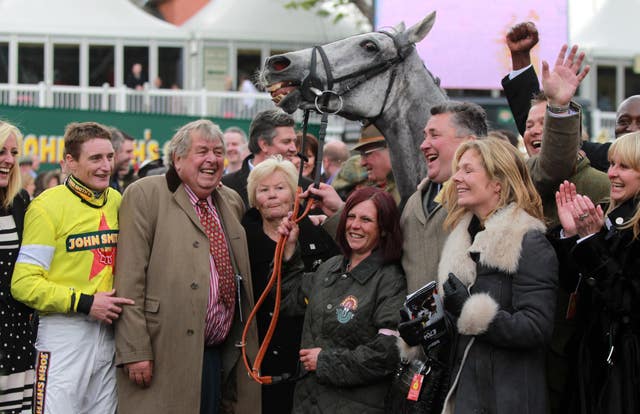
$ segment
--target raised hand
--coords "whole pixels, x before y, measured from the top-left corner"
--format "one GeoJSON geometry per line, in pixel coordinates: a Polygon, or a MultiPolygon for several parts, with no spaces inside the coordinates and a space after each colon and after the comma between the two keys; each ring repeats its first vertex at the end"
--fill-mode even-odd
{"type": "Polygon", "coordinates": [[[135,302],[131,299],[115,296],[115,289],[113,289],[109,292],[98,292],[94,295],[94,299],[90,310],[89,315],[95,319],[108,324],[112,324],[113,320],[117,319],[122,311],[121,305],[133,305],[135,302]]]}
{"type": "Polygon", "coordinates": [[[573,202],[573,208],[574,220],[576,224],[576,229],[579,236],[581,238],[597,233],[604,226],[604,213],[600,205],[596,206],[594,204],[587,196],[577,195],[573,202]]]}
{"type": "Polygon", "coordinates": [[[574,45],[566,56],[568,45],[563,45],[559,53],[552,71],[549,70],[549,64],[544,60],[542,64],[542,86],[550,105],[557,106],[567,106],[573,97],[580,83],[590,71],[590,66],[588,65],[580,69],[586,55],[582,52],[577,55],[578,46],[574,45]]]}
{"type": "Polygon", "coordinates": [[[573,211],[573,201],[577,195],[575,184],[574,184],[566,180],[560,184],[559,189],[555,194],[558,217],[564,231],[564,235],[567,237],[571,237],[577,234],[577,231],[573,211]]]}
{"type": "Polygon", "coordinates": [[[517,70],[525,67],[531,64],[530,51],[538,42],[539,38],[537,28],[533,22],[522,22],[512,27],[506,35],[506,44],[510,51],[512,59],[513,70],[517,70]]]}
{"type": "Polygon", "coordinates": [[[297,224],[288,217],[282,218],[282,220],[278,228],[278,233],[282,236],[288,237],[284,249],[284,260],[288,261],[293,255],[295,251],[297,241],[299,234],[299,228],[297,224]]]}
{"type": "Polygon", "coordinates": [[[312,195],[316,197],[314,201],[316,207],[320,207],[324,214],[328,216],[335,214],[338,210],[344,206],[344,202],[332,186],[321,182],[318,189],[311,184],[308,188],[300,197],[304,199],[312,195]]]}

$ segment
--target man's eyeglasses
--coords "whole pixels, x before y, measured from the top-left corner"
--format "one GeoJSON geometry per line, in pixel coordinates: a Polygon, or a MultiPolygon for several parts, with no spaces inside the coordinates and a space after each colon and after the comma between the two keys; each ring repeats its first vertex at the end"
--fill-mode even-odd
{"type": "Polygon", "coordinates": [[[376,147],[368,150],[362,151],[360,151],[360,154],[362,158],[366,157],[375,152],[378,151],[383,150],[388,148],[385,146],[383,147],[376,147]]]}

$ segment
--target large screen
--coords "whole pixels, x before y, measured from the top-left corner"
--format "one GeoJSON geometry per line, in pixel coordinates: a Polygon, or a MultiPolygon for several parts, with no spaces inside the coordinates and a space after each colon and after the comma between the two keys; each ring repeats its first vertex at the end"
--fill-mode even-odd
{"type": "Polygon", "coordinates": [[[436,11],[436,19],[434,27],[424,40],[417,45],[418,52],[429,69],[442,80],[442,87],[461,89],[501,89],[500,81],[511,69],[510,55],[504,40],[509,28],[522,21],[533,21],[538,28],[540,39],[538,46],[533,49],[533,62],[538,73],[540,73],[540,64],[543,59],[553,65],[561,45],[568,41],[568,31],[567,0],[456,0],[375,0],[376,28],[394,26],[402,21],[409,27],[418,22],[432,11],[436,11]]]}

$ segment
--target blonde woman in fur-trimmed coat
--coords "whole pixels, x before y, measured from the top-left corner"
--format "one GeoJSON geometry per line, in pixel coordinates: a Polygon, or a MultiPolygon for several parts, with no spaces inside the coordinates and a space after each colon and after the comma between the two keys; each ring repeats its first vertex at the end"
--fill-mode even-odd
{"type": "Polygon", "coordinates": [[[445,206],[449,212],[445,225],[451,232],[444,246],[438,272],[440,292],[444,292],[445,308],[455,321],[458,334],[450,386],[442,413],[538,414],[548,412],[545,376],[545,348],[552,334],[558,263],[553,249],[545,237],[541,201],[535,190],[523,159],[511,145],[494,139],[468,141],[460,146],[455,155],[452,183],[445,191],[445,206]]]}

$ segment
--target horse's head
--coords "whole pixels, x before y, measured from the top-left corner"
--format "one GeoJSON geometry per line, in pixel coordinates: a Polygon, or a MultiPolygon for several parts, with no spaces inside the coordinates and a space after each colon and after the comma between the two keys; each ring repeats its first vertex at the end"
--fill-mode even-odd
{"type": "Polygon", "coordinates": [[[268,59],[261,74],[262,85],[269,91],[275,103],[287,112],[291,113],[298,109],[314,108],[318,103],[326,105],[325,110],[336,112],[345,117],[355,119],[373,118],[381,113],[388,98],[397,67],[415,51],[414,44],[423,39],[431,29],[435,20],[435,11],[420,22],[406,30],[403,23],[388,31],[373,32],[354,36],[319,47],[273,56],[268,59]],[[315,101],[319,95],[319,102],[315,101]]]}

